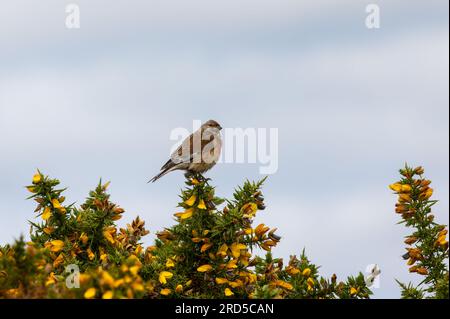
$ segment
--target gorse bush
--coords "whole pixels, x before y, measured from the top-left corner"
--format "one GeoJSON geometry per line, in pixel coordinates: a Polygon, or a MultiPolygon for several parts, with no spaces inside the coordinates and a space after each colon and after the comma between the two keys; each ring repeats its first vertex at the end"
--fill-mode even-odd
{"type": "Polygon", "coordinates": [[[448,231],[444,225],[439,224],[434,221],[435,218],[430,208],[438,202],[435,200],[430,200],[434,190],[430,187],[431,181],[423,177],[424,171],[422,167],[418,167],[414,169],[407,166],[404,169],[400,170],[401,180],[389,186],[398,196],[398,201],[395,206],[396,213],[400,214],[402,218],[401,222],[407,227],[414,230],[403,242],[407,245],[406,252],[403,256],[409,267],[409,272],[419,274],[425,278],[416,286],[409,284],[399,283],[402,289],[402,298],[424,298],[424,296],[438,298],[449,298],[449,285],[448,258],[449,246],[446,238],[448,231]]]}
{"type": "MultiPolygon", "coordinates": [[[[269,298],[368,298],[372,293],[369,287],[376,274],[365,277],[360,273],[343,281],[338,280],[335,275],[325,279],[319,275],[317,266],[309,261],[305,253],[291,257],[287,263],[271,254],[281,239],[276,229],[264,224],[254,225],[254,216],[266,208],[261,190],[264,179],[258,182],[246,182],[235,190],[232,199],[226,200],[216,196],[214,187],[200,175],[189,178],[180,196],[179,211],[174,214],[176,224],[158,232],[153,246],[143,247],[142,238],[150,232],[145,228],[145,222],[138,217],[121,229],[116,224],[126,210],[111,202],[107,192],[108,184],[99,183],[80,207],[67,203],[59,182],[39,172],[33,177],[32,184],[27,187],[37,205],[35,214],[40,222],[31,222],[30,241],[26,243],[22,237],[13,244],[0,247],[0,297],[5,298],[269,298]],[[255,255],[255,250],[266,252],[264,256],[255,255]]],[[[401,213],[406,226],[416,229],[405,241],[409,246],[406,257],[411,270],[425,277],[423,283],[417,287],[401,284],[404,298],[448,298],[448,245],[445,226],[434,223],[430,207],[436,202],[429,199],[432,192],[428,181],[422,178],[420,169],[405,168],[401,171],[404,178],[390,187],[400,196],[396,211],[401,213]],[[413,179],[418,174],[421,178],[413,179]]]]}

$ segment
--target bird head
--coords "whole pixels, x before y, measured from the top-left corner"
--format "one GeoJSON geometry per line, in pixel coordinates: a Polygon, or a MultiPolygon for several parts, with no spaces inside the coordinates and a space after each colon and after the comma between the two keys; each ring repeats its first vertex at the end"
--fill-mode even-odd
{"type": "Polygon", "coordinates": [[[223,129],[222,128],[220,124],[214,120],[209,120],[203,124],[202,127],[206,129],[207,128],[213,128],[219,130],[223,129]]]}

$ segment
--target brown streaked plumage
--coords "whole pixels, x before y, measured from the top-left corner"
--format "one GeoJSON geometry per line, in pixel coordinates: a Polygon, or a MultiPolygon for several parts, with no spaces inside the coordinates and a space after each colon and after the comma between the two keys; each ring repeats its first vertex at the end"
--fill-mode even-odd
{"type": "Polygon", "coordinates": [[[171,158],[161,167],[160,173],[153,177],[149,182],[154,182],[169,172],[176,170],[185,170],[189,174],[203,173],[213,167],[219,159],[222,145],[220,134],[221,127],[219,123],[213,120],[209,120],[202,125],[198,130],[185,139],[181,145],[171,154],[171,158]]]}

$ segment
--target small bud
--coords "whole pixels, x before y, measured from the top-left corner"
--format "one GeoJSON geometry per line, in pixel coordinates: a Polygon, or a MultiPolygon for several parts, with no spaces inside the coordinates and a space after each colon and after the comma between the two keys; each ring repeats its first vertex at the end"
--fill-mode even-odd
{"type": "Polygon", "coordinates": [[[397,203],[396,205],[395,212],[401,214],[399,213],[403,213],[407,211],[408,211],[408,209],[405,205],[399,204],[397,203]]]}
{"type": "Polygon", "coordinates": [[[417,272],[418,266],[413,266],[409,268],[409,272],[412,273],[417,272]]]}
{"type": "Polygon", "coordinates": [[[418,238],[414,236],[409,236],[411,237],[407,237],[404,242],[406,244],[410,245],[414,244],[417,240],[418,238]]]}
{"type": "Polygon", "coordinates": [[[259,196],[263,193],[260,191],[255,192],[252,196],[255,197],[259,196]]]}
{"type": "Polygon", "coordinates": [[[177,285],[175,290],[177,293],[181,293],[183,291],[183,287],[180,283],[179,285],[177,285]]]}
{"type": "Polygon", "coordinates": [[[431,181],[429,180],[423,180],[420,182],[420,186],[424,188],[431,184],[431,181]]]}
{"type": "Polygon", "coordinates": [[[114,208],[114,213],[119,214],[121,214],[125,212],[126,211],[122,208],[117,206],[114,208]]]}
{"type": "Polygon", "coordinates": [[[411,178],[412,177],[411,174],[411,170],[408,168],[404,169],[401,169],[400,172],[401,175],[407,178],[411,178]]]}
{"type": "Polygon", "coordinates": [[[275,234],[275,231],[278,229],[276,228],[275,228],[271,230],[268,235],[270,239],[271,239],[277,242],[281,240],[281,237],[275,234]]]}
{"type": "Polygon", "coordinates": [[[424,267],[421,267],[417,268],[416,272],[419,274],[424,275],[428,275],[428,270],[424,267]]]}
{"type": "Polygon", "coordinates": [[[249,267],[256,266],[258,264],[258,260],[256,257],[254,258],[251,260],[250,259],[249,266],[249,267]]]}

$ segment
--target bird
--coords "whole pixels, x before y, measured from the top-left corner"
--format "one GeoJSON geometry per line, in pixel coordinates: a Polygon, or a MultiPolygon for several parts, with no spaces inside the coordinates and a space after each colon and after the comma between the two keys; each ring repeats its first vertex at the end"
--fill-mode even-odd
{"type": "Polygon", "coordinates": [[[222,143],[220,132],[222,129],[221,125],[216,120],[208,120],[196,131],[186,138],[178,148],[171,154],[170,158],[161,168],[159,173],[147,182],[154,182],[171,171],[178,170],[182,170],[186,171],[185,176],[187,177],[197,174],[201,174],[209,170],[216,164],[219,159],[221,151],[222,143]]]}

